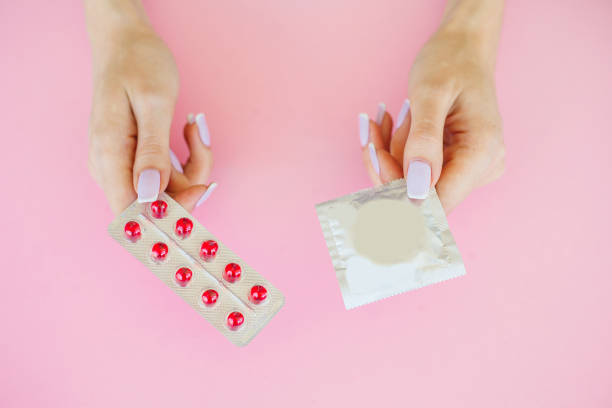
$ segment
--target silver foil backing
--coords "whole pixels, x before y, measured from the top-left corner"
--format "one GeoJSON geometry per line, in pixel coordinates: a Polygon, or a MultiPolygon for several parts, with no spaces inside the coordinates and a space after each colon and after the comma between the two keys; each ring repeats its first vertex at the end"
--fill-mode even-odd
{"type": "Polygon", "coordinates": [[[405,179],[399,179],[384,185],[359,191],[333,200],[318,204],[316,208],[322,230],[332,261],[340,287],[345,307],[349,309],[405,292],[464,275],[465,269],[462,259],[448,225],[445,214],[434,187],[426,199],[415,201],[407,197],[405,179]]]}

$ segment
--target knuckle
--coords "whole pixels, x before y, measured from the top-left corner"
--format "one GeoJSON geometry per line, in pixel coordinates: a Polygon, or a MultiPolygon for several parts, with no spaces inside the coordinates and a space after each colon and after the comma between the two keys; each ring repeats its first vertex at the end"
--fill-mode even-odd
{"type": "Polygon", "coordinates": [[[148,106],[165,106],[172,102],[173,105],[178,93],[178,81],[172,81],[174,80],[157,82],[145,81],[142,80],[137,82],[135,89],[135,93],[143,105],[148,106]]]}
{"type": "Polygon", "coordinates": [[[493,180],[500,178],[504,174],[506,167],[506,149],[504,144],[501,138],[492,138],[489,142],[487,148],[483,149],[478,149],[480,157],[488,156],[488,163],[489,161],[493,180]]]}
{"type": "Polygon", "coordinates": [[[428,100],[442,100],[449,97],[453,93],[454,85],[452,82],[447,79],[440,79],[433,77],[435,78],[429,78],[423,81],[415,88],[413,93],[417,99],[422,98],[428,100]]]}
{"type": "Polygon", "coordinates": [[[95,163],[101,159],[109,155],[115,154],[117,137],[115,132],[113,130],[106,128],[99,128],[90,130],[90,138],[89,151],[91,160],[95,163]]]}
{"type": "Polygon", "coordinates": [[[413,123],[410,136],[415,142],[426,143],[437,143],[442,133],[442,128],[440,124],[435,120],[431,118],[423,118],[418,121],[413,123]]]}
{"type": "Polygon", "coordinates": [[[165,157],[167,150],[163,144],[156,140],[150,140],[139,144],[138,147],[137,155],[141,160],[151,158],[165,157]]]}

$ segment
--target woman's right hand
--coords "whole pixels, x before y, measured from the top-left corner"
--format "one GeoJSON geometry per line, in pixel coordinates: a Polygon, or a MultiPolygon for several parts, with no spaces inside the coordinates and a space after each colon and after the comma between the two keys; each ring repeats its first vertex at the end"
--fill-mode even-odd
{"type": "Polygon", "coordinates": [[[450,212],[475,189],[500,177],[504,170],[504,149],[501,118],[498,109],[495,89],[494,72],[498,41],[502,18],[503,1],[450,0],[442,24],[420,51],[411,69],[409,88],[410,101],[404,102],[395,126],[384,104],[380,105],[376,122],[371,120],[364,114],[360,115],[359,124],[363,159],[373,181],[378,184],[405,177],[407,194],[412,199],[422,199],[428,196],[431,186],[435,186],[440,200],[446,212],[450,212]]]}
{"type": "Polygon", "coordinates": [[[131,1],[126,0],[112,3],[91,1],[86,3],[87,21],[92,47],[93,63],[93,98],[89,132],[90,141],[89,168],[93,177],[103,189],[113,212],[120,213],[136,198],[141,202],[154,201],[160,192],[166,191],[190,211],[213,191],[205,185],[212,167],[212,154],[210,148],[210,138],[204,115],[200,114],[185,125],[184,135],[190,150],[190,158],[183,168],[169,148],[170,129],[179,87],[178,72],[171,52],[151,27],[141,6],[131,1]]]}

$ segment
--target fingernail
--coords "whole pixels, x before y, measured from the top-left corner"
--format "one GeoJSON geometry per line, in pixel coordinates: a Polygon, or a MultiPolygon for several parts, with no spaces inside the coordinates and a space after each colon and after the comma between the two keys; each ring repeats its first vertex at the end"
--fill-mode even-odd
{"type": "Polygon", "coordinates": [[[378,160],[376,151],[374,146],[373,143],[369,143],[368,147],[371,163],[376,173],[380,176],[380,169],[379,162],[378,160]]]}
{"type": "Polygon", "coordinates": [[[210,146],[210,136],[208,128],[205,117],[203,113],[200,113],[196,115],[195,120],[197,124],[201,140],[206,146],[210,146]]]}
{"type": "Polygon", "coordinates": [[[193,114],[191,113],[190,112],[187,116],[187,120],[188,124],[193,124],[195,122],[195,118],[193,114]]]}
{"type": "Polygon", "coordinates": [[[403,123],[409,111],[410,106],[410,102],[409,99],[405,99],[400,110],[397,120],[395,128],[397,130],[403,123]]]}
{"type": "Polygon", "coordinates": [[[158,196],[160,187],[160,172],[155,169],[146,169],[141,172],[139,176],[137,189],[138,199],[138,203],[152,202],[156,200],[158,196]]]}
{"type": "Polygon", "coordinates": [[[181,164],[179,160],[173,151],[171,149],[169,150],[170,156],[170,160],[172,165],[178,172],[183,173],[183,169],[181,164]]]}
{"type": "Polygon", "coordinates": [[[197,202],[195,206],[196,208],[200,206],[203,202],[207,200],[215,189],[217,188],[218,184],[214,182],[210,184],[205,192],[197,202]]]}
{"type": "Polygon", "coordinates": [[[378,105],[378,110],[376,119],[376,123],[379,125],[381,125],[386,111],[386,104],[381,102],[378,105]]]}
{"type": "Polygon", "coordinates": [[[430,189],[431,179],[431,168],[429,164],[423,161],[415,160],[410,163],[406,177],[407,194],[409,198],[418,199],[423,199],[427,197],[430,189]]]}
{"type": "Polygon", "coordinates": [[[366,145],[369,137],[369,118],[367,114],[365,113],[360,113],[359,116],[359,133],[361,145],[363,147],[366,145]]]}

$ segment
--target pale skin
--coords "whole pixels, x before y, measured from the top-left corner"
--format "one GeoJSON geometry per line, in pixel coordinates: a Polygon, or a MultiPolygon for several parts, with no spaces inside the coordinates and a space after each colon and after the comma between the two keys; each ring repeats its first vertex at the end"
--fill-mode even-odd
{"type": "MultiPolygon", "coordinates": [[[[449,0],[441,25],[419,53],[410,72],[409,90],[410,110],[398,128],[394,130],[393,119],[386,111],[380,124],[370,120],[367,138],[373,144],[380,172],[374,170],[367,143],[363,151],[363,158],[371,178],[376,185],[409,176],[410,163],[416,160],[425,163],[431,168],[430,185],[435,186],[443,206],[447,212],[456,207],[471,191],[500,177],[504,169],[504,148],[494,82],[495,61],[503,8],[503,0],[449,0]]],[[[93,177],[103,189],[113,212],[119,213],[138,197],[139,178],[145,169],[159,171],[159,192],[166,191],[188,210],[192,210],[205,194],[212,165],[212,149],[201,141],[198,125],[187,123],[184,128],[184,136],[191,153],[181,172],[171,165],[169,144],[171,123],[179,87],[178,74],[172,53],[152,28],[139,0],[85,0],[87,25],[92,48],[93,66],[93,99],[89,133],[90,139],[89,168],[93,177]]]]}
{"type": "Polygon", "coordinates": [[[179,87],[178,72],[171,52],[150,25],[140,2],[129,0],[86,0],[85,5],[88,30],[92,46],[93,66],[93,98],[89,134],[90,139],[89,168],[93,177],[103,189],[113,212],[119,214],[137,198],[139,176],[143,170],[152,169],[160,172],[159,192],[166,191],[186,209],[192,210],[208,188],[207,182],[212,168],[212,151],[201,141],[197,124],[185,124],[184,134],[190,153],[181,173],[171,165],[169,148],[170,128],[179,87]]]}
{"type": "Polygon", "coordinates": [[[391,117],[386,111],[380,124],[369,120],[369,140],[375,147],[380,173],[374,169],[367,143],[363,149],[363,159],[373,183],[378,184],[409,176],[409,165],[414,160],[428,163],[431,168],[430,186],[435,186],[442,204],[448,214],[475,189],[500,177],[504,170],[504,150],[501,119],[498,109],[494,79],[495,62],[503,9],[503,0],[450,0],[447,6],[443,20],[439,28],[420,51],[410,72],[409,89],[410,109],[404,121],[395,131],[391,117]]]}

